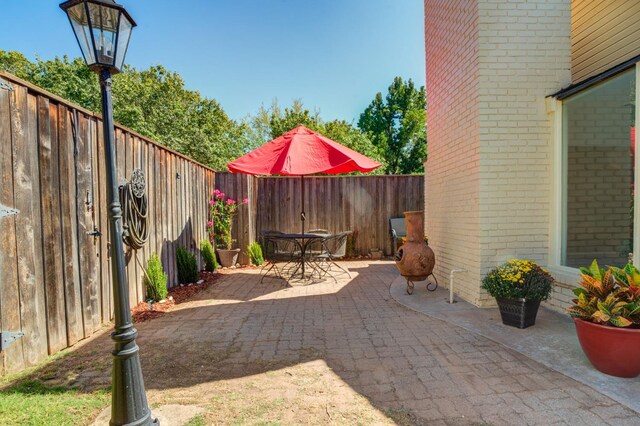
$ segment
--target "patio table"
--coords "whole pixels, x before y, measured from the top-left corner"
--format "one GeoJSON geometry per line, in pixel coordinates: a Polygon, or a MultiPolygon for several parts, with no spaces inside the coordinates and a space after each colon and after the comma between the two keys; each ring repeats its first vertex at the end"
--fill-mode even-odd
{"type": "Polygon", "coordinates": [[[291,278],[295,278],[299,270],[301,281],[311,277],[312,276],[306,277],[306,265],[307,263],[306,258],[307,250],[312,243],[323,239],[327,237],[327,234],[297,233],[288,233],[286,234],[278,234],[278,238],[289,240],[292,240],[296,245],[299,251],[299,256],[294,255],[297,265],[291,275],[291,278]]]}

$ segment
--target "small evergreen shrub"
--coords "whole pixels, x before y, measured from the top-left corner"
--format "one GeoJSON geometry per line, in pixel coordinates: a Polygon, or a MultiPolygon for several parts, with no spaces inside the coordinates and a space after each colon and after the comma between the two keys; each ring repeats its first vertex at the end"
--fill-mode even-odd
{"type": "Polygon", "coordinates": [[[248,253],[247,253],[250,258],[252,264],[257,266],[261,266],[264,262],[264,258],[260,244],[254,241],[248,247],[248,253]]]}
{"type": "Polygon", "coordinates": [[[349,257],[356,257],[358,254],[356,250],[356,245],[358,237],[358,231],[354,230],[352,233],[348,234],[347,238],[346,249],[346,255],[349,257]]]}
{"type": "Polygon", "coordinates": [[[148,298],[157,302],[163,299],[167,296],[167,275],[164,271],[158,255],[154,253],[149,259],[147,265],[146,289],[148,298]]]}
{"type": "Polygon", "coordinates": [[[218,268],[219,266],[216,260],[214,249],[208,239],[203,239],[201,242],[201,252],[205,265],[205,270],[211,272],[218,268]]]}
{"type": "Polygon", "coordinates": [[[179,283],[195,283],[198,279],[198,270],[197,261],[195,255],[190,252],[183,247],[178,247],[176,250],[176,257],[178,277],[179,283]]]}

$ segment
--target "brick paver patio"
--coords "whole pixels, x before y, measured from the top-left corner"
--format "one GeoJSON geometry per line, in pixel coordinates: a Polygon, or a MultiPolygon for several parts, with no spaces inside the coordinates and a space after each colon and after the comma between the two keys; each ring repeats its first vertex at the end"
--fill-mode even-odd
{"type": "Polygon", "coordinates": [[[399,410],[409,414],[407,418],[418,424],[482,424],[507,425],[560,424],[593,425],[601,424],[640,425],[638,414],[585,386],[495,342],[450,324],[407,309],[390,299],[388,285],[399,275],[391,262],[348,262],[354,278],[305,286],[284,287],[282,280],[270,279],[261,284],[257,270],[237,270],[200,295],[198,300],[167,316],[138,326],[148,388],[160,389],[176,386],[187,387],[201,383],[260,374],[311,360],[323,360],[346,385],[369,400],[380,411],[399,410]],[[170,353],[175,363],[171,374],[150,374],[148,366],[156,361],[153,353],[170,353]],[[199,351],[200,362],[193,366],[193,351],[199,351]],[[190,364],[182,366],[180,359],[190,359],[190,364]]]}

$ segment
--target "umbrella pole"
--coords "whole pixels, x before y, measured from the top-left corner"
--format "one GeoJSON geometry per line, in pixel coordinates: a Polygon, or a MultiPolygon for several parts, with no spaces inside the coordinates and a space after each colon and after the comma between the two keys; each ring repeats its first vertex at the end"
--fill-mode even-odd
{"type": "MultiPolygon", "coordinates": [[[[306,217],[304,209],[305,188],[304,183],[304,175],[301,175],[301,181],[302,201],[301,199],[302,206],[301,217],[302,235],[304,235],[305,227],[305,221],[306,217]]],[[[303,238],[302,251],[302,279],[305,280],[305,252],[306,244],[303,238]]]]}
{"type": "Polygon", "coordinates": [[[306,217],[304,203],[305,205],[305,192],[304,175],[301,175],[301,183],[302,199],[301,201],[302,203],[301,218],[302,234],[304,234],[305,228],[305,223],[306,217]]]}

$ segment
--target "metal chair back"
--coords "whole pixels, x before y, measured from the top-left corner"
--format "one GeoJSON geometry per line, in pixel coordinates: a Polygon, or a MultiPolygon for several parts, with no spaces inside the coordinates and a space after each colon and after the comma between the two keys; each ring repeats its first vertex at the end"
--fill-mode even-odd
{"type": "Polygon", "coordinates": [[[330,259],[337,259],[345,257],[346,255],[347,242],[348,236],[352,231],[346,231],[331,235],[330,235],[323,240],[323,245],[328,254],[330,259]]]}
{"type": "Polygon", "coordinates": [[[284,233],[277,231],[261,231],[260,234],[261,244],[265,260],[272,262],[287,261],[292,257],[296,250],[295,244],[290,240],[280,238],[278,237],[284,233]]]}
{"type": "Polygon", "coordinates": [[[330,235],[332,233],[328,230],[324,229],[315,229],[307,231],[308,234],[330,235]]]}
{"type": "Polygon", "coordinates": [[[390,218],[389,221],[390,233],[392,245],[392,251],[394,256],[396,255],[398,244],[398,239],[401,239],[402,237],[406,237],[406,225],[405,218],[390,218]]]}

